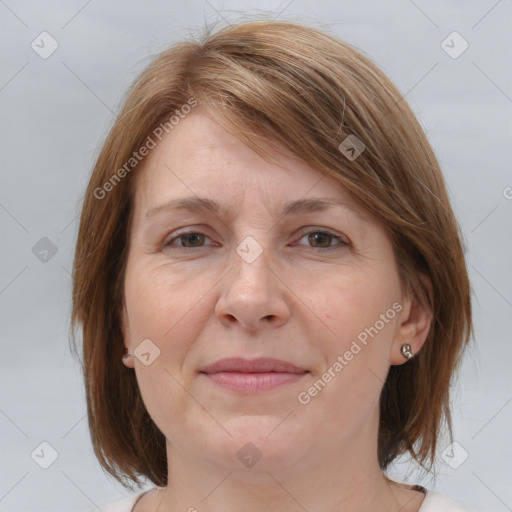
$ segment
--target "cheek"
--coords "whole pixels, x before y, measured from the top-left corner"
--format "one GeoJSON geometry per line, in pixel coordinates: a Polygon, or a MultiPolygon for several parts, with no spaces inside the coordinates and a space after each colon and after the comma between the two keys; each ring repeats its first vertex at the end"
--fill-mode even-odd
{"type": "Polygon", "coordinates": [[[330,285],[318,288],[312,299],[319,310],[324,312],[323,317],[334,333],[333,338],[340,341],[347,341],[355,338],[364,329],[373,325],[379,318],[381,314],[385,313],[399,296],[394,285],[375,270],[369,269],[360,272],[356,272],[331,278],[324,283],[330,285]]]}
{"type": "Polygon", "coordinates": [[[139,265],[127,269],[125,290],[129,324],[129,333],[131,344],[134,349],[144,340],[148,339],[158,347],[159,354],[148,367],[138,360],[135,365],[136,377],[143,401],[155,424],[163,431],[174,422],[176,417],[185,413],[190,398],[184,388],[189,387],[187,370],[184,366],[192,348],[201,331],[204,307],[200,299],[205,294],[200,285],[200,279],[188,280],[176,273],[161,268],[139,265]]]}
{"type": "Polygon", "coordinates": [[[396,308],[400,297],[397,282],[390,272],[380,272],[376,269],[365,268],[365,272],[353,273],[348,277],[341,277],[331,282],[330,291],[321,298],[316,299],[318,305],[323,308],[325,322],[329,327],[328,336],[317,338],[323,354],[324,367],[322,372],[331,372],[324,378],[330,382],[325,386],[338,391],[349,404],[361,400],[367,402],[378,395],[383,384],[389,367],[389,357],[398,315],[396,308]]]}
{"type": "Polygon", "coordinates": [[[336,334],[316,337],[317,344],[315,349],[322,353],[323,366],[302,391],[299,403],[309,403],[300,406],[305,419],[319,417],[323,418],[324,429],[334,437],[345,436],[348,442],[360,432],[375,414],[378,409],[378,401],[389,367],[389,353],[396,320],[396,311],[392,308],[394,295],[375,279],[362,276],[360,279],[355,278],[339,281],[325,297],[317,303],[325,307],[324,320],[336,334]],[[387,323],[382,320],[380,315],[387,313],[387,323]]]}
{"type": "Polygon", "coordinates": [[[161,342],[167,339],[175,337],[177,333],[181,333],[187,317],[192,310],[200,311],[199,300],[204,293],[201,289],[201,283],[199,279],[192,280],[186,279],[184,275],[164,268],[145,265],[141,263],[127,272],[125,289],[127,306],[130,320],[130,329],[132,334],[138,337],[155,339],[161,342]]]}

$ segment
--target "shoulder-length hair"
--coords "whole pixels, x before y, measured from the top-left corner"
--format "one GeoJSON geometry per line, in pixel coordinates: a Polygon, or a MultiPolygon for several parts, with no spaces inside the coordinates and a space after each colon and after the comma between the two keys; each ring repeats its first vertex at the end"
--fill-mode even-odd
{"type": "Polygon", "coordinates": [[[440,167],[425,134],[401,93],[373,62],[350,45],[318,29],[289,22],[252,21],[229,26],[196,40],[177,44],[159,54],[134,82],[99,154],[84,196],[73,268],[73,304],[71,320],[73,348],[77,348],[75,330],[80,327],[89,428],[96,457],[105,470],[126,486],[127,479],[140,485],[138,476],[144,476],[160,487],[167,485],[167,462],[165,438],[149,416],[139,390],[134,372],[123,365],[124,342],[121,325],[127,245],[133,210],[135,168],[163,132],[168,132],[197,104],[205,108],[213,118],[265,158],[261,141],[277,143],[324,173],[332,176],[385,222],[390,231],[402,286],[432,313],[432,324],[426,341],[418,355],[404,365],[391,366],[380,396],[380,423],[378,435],[378,460],[383,471],[397,457],[408,452],[423,467],[434,462],[437,440],[446,425],[452,439],[450,408],[450,388],[453,376],[473,331],[471,315],[471,292],[463,250],[461,231],[452,210],[440,167]],[[342,146],[349,135],[364,143],[364,151],[356,158],[342,146]],[[433,286],[430,294],[424,275],[433,286]]]}

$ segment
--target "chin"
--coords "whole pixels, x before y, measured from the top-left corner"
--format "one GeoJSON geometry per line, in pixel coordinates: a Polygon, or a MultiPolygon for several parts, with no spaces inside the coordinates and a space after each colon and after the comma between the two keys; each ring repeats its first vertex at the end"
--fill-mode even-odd
{"type": "Polygon", "coordinates": [[[222,423],[231,436],[224,432],[214,438],[208,437],[209,442],[215,441],[211,448],[212,452],[219,450],[218,456],[214,457],[216,464],[220,460],[224,461],[225,467],[233,470],[272,471],[283,469],[300,461],[303,457],[307,448],[304,437],[300,433],[301,429],[297,424],[290,430],[290,425],[284,426],[283,417],[267,416],[241,416],[222,423]]]}

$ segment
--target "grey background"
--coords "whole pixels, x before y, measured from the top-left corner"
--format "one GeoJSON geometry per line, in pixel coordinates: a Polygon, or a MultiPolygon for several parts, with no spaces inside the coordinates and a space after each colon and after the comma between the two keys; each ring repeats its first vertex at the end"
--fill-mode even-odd
{"type": "Polygon", "coordinates": [[[47,2],[0,0],[0,33],[2,54],[0,84],[2,160],[1,164],[0,217],[2,248],[0,255],[1,386],[0,401],[1,458],[0,475],[0,511],[87,511],[130,493],[103,473],[93,454],[88,431],[80,368],[69,351],[70,275],[82,196],[95,158],[129,84],[156,52],[218,20],[225,22],[264,15],[311,24],[332,31],[373,59],[399,87],[427,132],[444,171],[457,215],[464,231],[469,268],[474,289],[475,340],[464,361],[454,396],[455,439],[460,445],[451,459],[439,457],[435,483],[431,474],[423,477],[405,460],[395,464],[396,475],[446,494],[473,510],[496,512],[512,510],[511,426],[512,412],[511,360],[512,294],[510,221],[512,209],[511,138],[511,35],[512,7],[510,0],[453,1],[397,0],[384,2],[358,1],[260,1],[256,3],[210,0],[125,2],[90,0],[47,2]],[[444,51],[440,43],[455,30],[469,43],[469,48],[455,60],[444,51]],[[30,46],[42,31],[48,31],[60,46],[44,60],[30,46]],[[32,459],[49,461],[50,451],[39,443],[48,442],[59,454],[49,469],[43,469],[32,459]],[[40,253],[53,244],[57,252],[40,253]]]}

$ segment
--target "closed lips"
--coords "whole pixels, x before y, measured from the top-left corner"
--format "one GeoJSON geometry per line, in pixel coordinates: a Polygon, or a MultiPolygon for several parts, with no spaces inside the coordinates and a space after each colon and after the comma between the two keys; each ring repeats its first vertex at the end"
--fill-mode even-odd
{"type": "Polygon", "coordinates": [[[307,373],[308,371],[285,361],[271,358],[261,358],[250,360],[242,358],[227,358],[218,361],[203,368],[199,371],[209,374],[223,372],[256,373],[268,373],[272,372],[285,373],[291,373],[296,374],[307,373]]]}
{"type": "Polygon", "coordinates": [[[270,358],[261,358],[250,360],[242,358],[225,358],[203,368],[200,373],[217,386],[232,393],[245,395],[262,393],[280,389],[286,389],[286,385],[293,384],[309,373],[309,371],[282,360],[270,358]]]}

